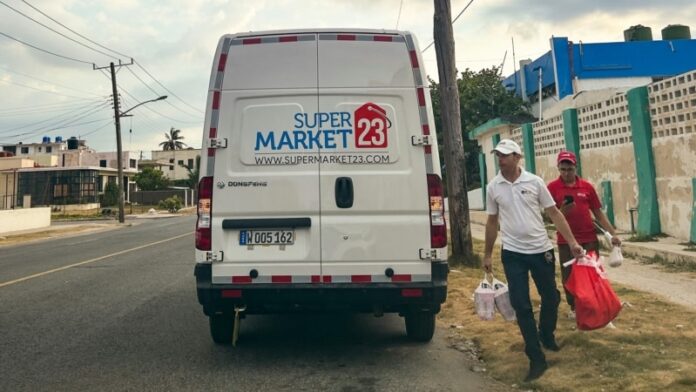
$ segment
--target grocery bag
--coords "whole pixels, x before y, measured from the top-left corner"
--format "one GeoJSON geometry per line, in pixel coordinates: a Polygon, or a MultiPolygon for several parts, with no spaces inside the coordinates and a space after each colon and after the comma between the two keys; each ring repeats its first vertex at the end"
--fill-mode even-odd
{"type": "Polygon", "coordinates": [[[497,309],[506,321],[516,321],[516,315],[515,311],[512,306],[511,302],[508,288],[507,284],[493,277],[492,280],[492,285],[495,292],[495,305],[497,309]]]}
{"type": "Polygon", "coordinates": [[[620,246],[614,246],[610,254],[608,263],[610,267],[620,267],[623,261],[623,257],[620,246]]]}
{"type": "Polygon", "coordinates": [[[621,310],[622,305],[609,283],[597,252],[591,250],[584,256],[575,260],[570,276],[564,285],[575,299],[576,326],[581,330],[592,330],[602,328],[614,320],[621,310]]]}
{"type": "Polygon", "coordinates": [[[483,320],[493,320],[495,313],[495,291],[484,275],[484,279],[479,284],[474,293],[474,302],[477,315],[483,320]]]}

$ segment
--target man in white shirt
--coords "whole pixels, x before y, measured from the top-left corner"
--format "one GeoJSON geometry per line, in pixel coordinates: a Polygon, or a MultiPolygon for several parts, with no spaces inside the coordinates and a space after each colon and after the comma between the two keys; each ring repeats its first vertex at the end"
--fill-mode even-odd
{"type": "Polygon", "coordinates": [[[500,171],[488,184],[486,194],[488,219],[486,224],[484,266],[485,272],[492,272],[492,252],[500,222],[502,246],[502,261],[508,283],[510,298],[517,317],[517,322],[525,343],[525,352],[531,363],[525,382],[539,378],[549,368],[540,346],[553,351],[561,350],[554,337],[561,294],[556,287],[555,272],[555,258],[553,246],[548,236],[541,214],[542,208],[558,230],[567,240],[574,255],[579,258],[583,253],[583,249],[576,241],[563,215],[558,209],[543,180],[539,177],[522,169],[518,164],[522,154],[519,145],[510,139],[502,139],[492,151],[498,159],[500,171]],[[529,293],[529,276],[530,272],[541,298],[541,309],[537,328],[529,293]]]}

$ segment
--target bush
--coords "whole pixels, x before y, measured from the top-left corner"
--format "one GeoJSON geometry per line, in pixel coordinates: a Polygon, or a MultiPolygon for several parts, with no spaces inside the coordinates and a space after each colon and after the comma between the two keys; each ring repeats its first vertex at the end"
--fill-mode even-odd
{"type": "Polygon", "coordinates": [[[104,206],[116,206],[118,203],[118,185],[114,182],[107,182],[102,198],[101,205],[104,206]]]}
{"type": "Polygon", "coordinates": [[[176,212],[181,209],[183,205],[183,201],[179,197],[175,195],[164,200],[160,201],[158,206],[160,209],[164,209],[171,213],[176,212]]]}

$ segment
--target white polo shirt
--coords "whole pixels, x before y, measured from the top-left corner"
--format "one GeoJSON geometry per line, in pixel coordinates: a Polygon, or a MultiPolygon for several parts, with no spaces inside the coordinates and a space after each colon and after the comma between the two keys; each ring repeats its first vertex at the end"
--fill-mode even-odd
{"type": "Polygon", "coordinates": [[[493,179],[487,186],[486,199],[486,210],[488,215],[499,215],[501,238],[503,245],[503,249],[525,254],[543,253],[554,248],[548,236],[541,214],[541,210],[556,205],[543,180],[539,177],[522,169],[520,176],[512,184],[499,173],[493,179]]]}

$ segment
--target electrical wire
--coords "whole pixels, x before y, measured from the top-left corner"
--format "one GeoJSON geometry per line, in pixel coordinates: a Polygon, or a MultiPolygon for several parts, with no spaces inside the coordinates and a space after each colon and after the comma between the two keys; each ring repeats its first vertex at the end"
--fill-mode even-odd
{"type": "Polygon", "coordinates": [[[73,61],[90,65],[94,65],[94,63],[92,62],[85,61],[66,56],[55,53],[38,47],[18,39],[11,36],[5,33],[1,32],[0,31],[0,35],[5,36],[5,37],[37,50],[41,51],[54,56],[73,61]]]}
{"type": "Polygon", "coordinates": [[[16,71],[14,71],[0,65],[0,68],[5,70],[7,72],[13,73],[31,79],[50,84],[56,86],[75,91],[81,93],[86,94],[97,97],[101,97],[103,95],[96,94],[92,92],[88,92],[80,90],[53,82],[42,79],[26,74],[16,71]]]}
{"type": "MultiPolygon", "coordinates": [[[[197,124],[201,122],[197,121],[186,121],[170,117],[163,114],[147,106],[143,106],[143,108],[155,113],[160,116],[171,120],[177,122],[187,124],[197,124]]],[[[120,90],[133,99],[137,102],[141,102],[144,100],[141,100],[135,97],[122,87],[120,87],[120,90]]]]}
{"type": "Polygon", "coordinates": [[[75,126],[94,122],[96,121],[92,121],[84,123],[76,123],[76,122],[92,115],[96,113],[103,108],[108,106],[108,102],[98,106],[84,111],[77,115],[71,118],[65,119],[60,122],[56,124],[51,124],[50,126],[46,126],[26,132],[14,135],[6,136],[10,138],[25,137],[42,133],[47,133],[56,131],[61,128],[65,127],[69,125],[75,126]]]}
{"type": "MultiPolygon", "coordinates": [[[[131,74],[147,88],[157,96],[163,95],[161,94],[152,88],[137,75],[132,69],[128,68],[126,68],[131,74]]],[[[178,111],[184,114],[191,116],[191,117],[200,118],[200,114],[192,114],[183,109],[176,106],[169,101],[165,99],[164,103],[169,105],[178,111]]]]}
{"type": "Polygon", "coordinates": [[[44,111],[50,111],[65,110],[79,105],[83,105],[88,102],[95,102],[98,100],[90,99],[77,99],[73,100],[56,103],[22,106],[3,109],[0,109],[0,117],[4,116],[21,115],[28,113],[36,113],[37,109],[44,111]]]}
{"type": "Polygon", "coordinates": [[[79,107],[46,119],[36,122],[27,124],[10,129],[0,130],[0,134],[8,133],[19,130],[24,128],[31,127],[47,122],[52,121],[65,116],[81,110],[87,107],[91,110],[92,109],[98,106],[104,106],[104,102],[101,103],[88,105],[79,107]]]}
{"type": "Polygon", "coordinates": [[[90,135],[96,132],[113,123],[111,119],[108,119],[106,123],[95,129],[86,133],[80,135],[80,137],[82,137],[90,135]]]}
{"type": "Polygon", "coordinates": [[[189,104],[179,97],[174,93],[170,90],[168,89],[145,69],[139,62],[135,61],[133,62],[139,67],[158,84],[163,88],[169,93],[183,103],[198,112],[202,114],[204,114],[204,112],[197,108],[189,104]]]}
{"type": "Polygon", "coordinates": [[[100,47],[118,55],[127,58],[131,58],[131,56],[126,55],[114,50],[100,44],[96,42],[73,30],[45,13],[33,5],[26,1],[22,0],[23,4],[24,3],[44,16],[62,27],[82,38],[100,47]]]}
{"type": "Polygon", "coordinates": [[[397,19],[396,25],[395,29],[398,30],[398,28],[400,20],[402,9],[403,4],[403,0],[401,0],[400,3],[397,19]]]}
{"type": "Polygon", "coordinates": [[[8,8],[41,26],[63,37],[84,47],[93,51],[114,59],[119,60],[120,59],[109,54],[89,46],[74,39],[34,19],[20,11],[12,7],[4,2],[5,1],[0,0],[0,3],[8,8]]]}
{"type": "MultiPolygon", "coordinates": [[[[451,24],[453,25],[466,10],[472,4],[474,0],[470,0],[469,2],[459,13],[452,21],[451,24]]],[[[427,47],[420,52],[423,53],[428,49],[434,44],[434,39],[427,47]]]]}
{"type": "Polygon", "coordinates": [[[46,93],[72,98],[87,98],[85,97],[80,97],[64,94],[59,93],[52,91],[30,86],[16,82],[5,80],[0,80],[0,82],[19,86],[31,89],[46,93]]]}

